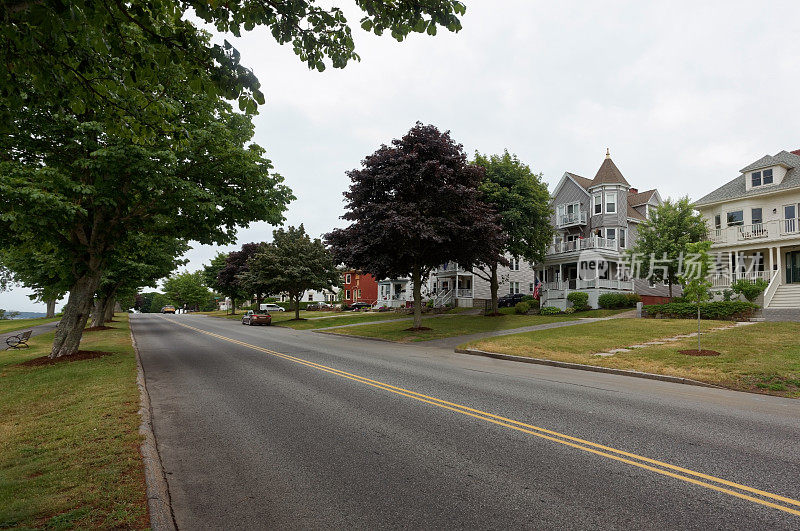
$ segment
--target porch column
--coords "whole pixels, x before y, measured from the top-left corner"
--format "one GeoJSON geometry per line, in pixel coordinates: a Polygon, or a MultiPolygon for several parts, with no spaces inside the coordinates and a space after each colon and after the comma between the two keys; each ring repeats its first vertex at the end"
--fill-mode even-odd
{"type": "Polygon", "coordinates": [[[563,265],[561,262],[559,265],[559,283],[562,284],[563,284],[564,280],[563,275],[563,265]]]}
{"type": "Polygon", "coordinates": [[[734,251],[730,251],[729,254],[729,266],[730,282],[732,283],[735,279],[735,275],[736,271],[735,268],[734,251]]]}
{"type": "Polygon", "coordinates": [[[777,258],[776,262],[777,264],[779,277],[778,282],[780,284],[784,283],[783,282],[784,276],[782,272],[782,264],[781,247],[777,245],[776,250],[776,254],[777,258]]]}

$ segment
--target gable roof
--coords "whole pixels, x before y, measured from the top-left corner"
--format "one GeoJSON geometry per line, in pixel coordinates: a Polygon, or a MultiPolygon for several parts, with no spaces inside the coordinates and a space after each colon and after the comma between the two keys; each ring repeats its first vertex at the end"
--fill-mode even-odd
{"type": "Polygon", "coordinates": [[[608,154],[591,183],[590,187],[606,184],[621,184],[630,187],[630,185],[621,173],[608,154]]]}
{"type": "Polygon", "coordinates": [[[632,205],[628,204],[627,209],[627,217],[630,219],[639,220],[643,221],[646,220],[646,217],[636,210],[634,209],[632,205]]]}
{"type": "Polygon", "coordinates": [[[643,205],[649,202],[653,196],[657,193],[657,189],[653,189],[642,192],[636,193],[628,193],[628,204],[631,206],[638,206],[643,205]]]}
{"type": "Polygon", "coordinates": [[[693,206],[702,206],[746,197],[763,195],[794,188],[800,188],[800,156],[784,151],[774,156],[767,156],[742,169],[743,173],[693,203],[693,206]],[[781,183],[753,189],[746,191],[746,172],[763,167],[764,160],[770,162],[766,165],[783,165],[789,168],[781,183]]]}
{"type": "Polygon", "coordinates": [[[592,182],[592,180],[578,175],[570,172],[566,172],[578,185],[585,189],[588,189],[592,182]]]}

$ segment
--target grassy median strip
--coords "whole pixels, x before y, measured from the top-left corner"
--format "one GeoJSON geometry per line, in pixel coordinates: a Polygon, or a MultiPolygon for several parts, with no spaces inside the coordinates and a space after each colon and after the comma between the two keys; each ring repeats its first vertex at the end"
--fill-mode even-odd
{"type": "MultiPolygon", "coordinates": [[[[9,332],[28,329],[34,326],[45,324],[59,320],[61,318],[42,318],[20,319],[12,319],[14,320],[6,319],[0,320],[0,335],[9,332]]],[[[2,345],[3,349],[6,345],[2,345]]]]}
{"type": "Polygon", "coordinates": [[[53,337],[52,333],[32,338],[29,350],[0,352],[0,527],[48,528],[145,528],[149,526],[147,511],[143,467],[139,451],[139,393],[136,381],[136,363],[130,339],[128,316],[117,314],[110,330],[86,332],[80,350],[106,352],[102,357],[38,365],[20,365],[48,354],[53,337]]]}
{"type": "MultiPolygon", "coordinates": [[[[678,351],[697,348],[697,338],[691,338],[617,353],[612,356],[600,357],[593,354],[695,331],[698,323],[691,320],[672,320],[626,319],[582,324],[562,329],[545,330],[474,341],[461,346],[492,352],[647,372],[689,378],[737,390],[759,392],[790,397],[800,397],[800,345],[797,340],[800,335],[800,323],[779,323],[765,322],[702,335],[702,348],[720,352],[719,356],[688,356],[678,351]]],[[[703,331],[726,324],[718,321],[702,321],[703,331]]]]}
{"type": "Polygon", "coordinates": [[[423,318],[423,326],[430,330],[410,331],[411,321],[394,322],[350,327],[330,330],[330,333],[344,334],[384,339],[401,342],[416,342],[477,333],[496,331],[549,323],[576,320],[579,314],[556,316],[523,315],[506,314],[489,318],[481,315],[450,315],[438,317],[423,318]]]}

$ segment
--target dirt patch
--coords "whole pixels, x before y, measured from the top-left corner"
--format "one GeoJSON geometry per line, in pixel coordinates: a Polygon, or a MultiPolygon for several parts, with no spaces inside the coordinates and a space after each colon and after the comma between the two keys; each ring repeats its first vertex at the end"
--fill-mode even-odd
{"type": "Polygon", "coordinates": [[[36,358],[17,364],[17,366],[27,367],[48,366],[66,362],[71,362],[98,358],[113,354],[111,352],[99,351],[87,351],[80,350],[76,354],[69,356],[63,356],[58,358],[52,359],[46,356],[36,358]]]}
{"type": "Polygon", "coordinates": [[[416,328],[412,327],[410,328],[405,329],[402,331],[416,332],[423,331],[427,331],[432,330],[432,328],[426,327],[420,327],[416,328]]]}
{"type": "Polygon", "coordinates": [[[685,350],[680,350],[679,353],[692,356],[718,356],[722,353],[716,351],[703,349],[704,350],[690,349],[685,350]]]}
{"type": "Polygon", "coordinates": [[[84,329],[84,332],[90,332],[108,330],[115,329],[115,327],[107,326],[95,326],[97,327],[92,327],[84,329]]]}

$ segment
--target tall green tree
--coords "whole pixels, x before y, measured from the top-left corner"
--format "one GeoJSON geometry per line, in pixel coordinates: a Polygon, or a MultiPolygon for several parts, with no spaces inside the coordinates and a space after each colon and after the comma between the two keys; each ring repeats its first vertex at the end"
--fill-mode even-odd
{"type": "Polygon", "coordinates": [[[203,274],[200,270],[193,272],[184,272],[171,276],[165,280],[163,286],[165,295],[179,307],[196,310],[207,303],[212,298],[212,294],[204,283],[203,274]]]}
{"type": "MultiPolygon", "coordinates": [[[[21,133],[0,136],[0,150],[5,156],[0,162],[0,246],[49,250],[68,272],[69,297],[56,332],[51,356],[56,357],[76,353],[95,292],[115,248],[130,234],[151,234],[206,243],[228,244],[234,240],[237,227],[261,219],[278,225],[283,219],[282,213],[292,196],[279,175],[271,173],[271,164],[260,147],[251,143],[253,127],[250,117],[237,113],[225,102],[199,95],[194,97],[191,114],[184,116],[184,127],[190,134],[185,138],[164,136],[148,144],[135,144],[104,129],[102,122],[91,121],[91,112],[80,116],[51,108],[47,112],[25,108],[15,115],[21,133]]],[[[172,90],[190,91],[178,83],[182,78],[179,66],[162,75],[164,85],[173,84],[172,90]]]]}
{"type": "Polygon", "coordinates": [[[269,294],[287,293],[295,311],[295,319],[300,319],[300,301],[303,293],[308,290],[318,290],[331,289],[339,284],[340,276],[330,253],[320,239],[310,239],[302,224],[296,228],[291,226],[286,229],[278,229],[273,232],[273,239],[271,243],[262,245],[260,249],[249,261],[249,269],[246,282],[259,284],[269,294]]]}
{"type": "Polygon", "coordinates": [[[664,203],[651,211],[650,217],[639,226],[635,247],[630,252],[633,260],[640,262],[642,274],[654,280],[667,282],[669,286],[669,297],[673,296],[673,285],[680,283],[679,276],[682,258],[689,254],[689,244],[707,240],[707,227],[701,215],[693,210],[688,196],[674,201],[668,198],[664,203]]]}
{"type": "MultiPolygon", "coordinates": [[[[184,15],[190,13],[220,30],[237,36],[258,26],[265,27],[279,44],[290,44],[299,58],[311,68],[322,71],[327,63],[342,69],[349,61],[358,59],[349,25],[340,7],[319,5],[313,0],[277,0],[265,2],[250,0],[211,2],[206,0],[114,1],[72,0],[68,2],[44,0],[6,0],[0,4],[0,83],[4,105],[0,107],[0,128],[14,128],[13,113],[31,104],[32,94],[46,105],[60,105],[80,114],[85,109],[96,109],[110,130],[137,138],[155,139],[161,132],[180,129],[185,100],[156,87],[161,76],[176,65],[186,66],[186,83],[194,91],[238,101],[240,109],[252,111],[265,101],[257,78],[240,61],[240,53],[227,41],[216,45],[184,15]]],[[[459,17],[465,13],[464,3],[453,0],[434,0],[422,2],[382,2],[359,0],[355,3],[362,12],[361,28],[379,35],[386,31],[399,41],[412,32],[425,32],[434,36],[440,26],[456,32],[461,28],[459,17]]]]}
{"type": "Polygon", "coordinates": [[[701,303],[711,299],[711,283],[708,279],[708,274],[711,264],[710,250],[712,242],[708,241],[687,243],[688,254],[685,261],[685,265],[680,277],[683,286],[685,299],[697,302],[698,342],[697,352],[701,352],[701,303]]]}
{"type": "Polygon", "coordinates": [[[421,286],[433,268],[449,261],[455,261],[465,268],[477,263],[487,263],[500,255],[504,245],[503,235],[494,212],[481,198],[480,186],[484,178],[484,168],[469,163],[461,145],[454,142],[448,132],[442,133],[435,126],[418,123],[406,135],[365,158],[361,168],[348,172],[352,183],[345,195],[347,202],[343,219],[352,222],[348,227],[335,230],[325,236],[333,251],[336,261],[372,274],[376,279],[410,277],[413,285],[414,301],[414,328],[420,328],[422,303],[421,286]]]}
{"type": "MultiPolygon", "coordinates": [[[[231,252],[226,255],[219,253],[212,261],[210,265],[204,267],[204,277],[207,285],[223,295],[231,299],[232,305],[232,315],[236,313],[236,302],[251,298],[260,287],[246,284],[244,277],[249,270],[249,261],[264,244],[256,243],[247,243],[242,245],[240,250],[231,252]]],[[[260,295],[257,295],[258,302],[260,305],[260,295]]]]}
{"type": "Polygon", "coordinates": [[[542,174],[534,174],[528,166],[506,150],[502,155],[494,155],[488,156],[477,153],[473,163],[485,169],[485,175],[480,187],[484,200],[496,212],[505,243],[498,254],[473,269],[475,275],[489,282],[490,286],[493,316],[498,314],[498,290],[499,286],[498,267],[507,264],[506,255],[524,259],[532,264],[544,259],[547,246],[553,236],[550,221],[551,210],[549,206],[550,197],[547,186],[542,180],[542,174]]]}

